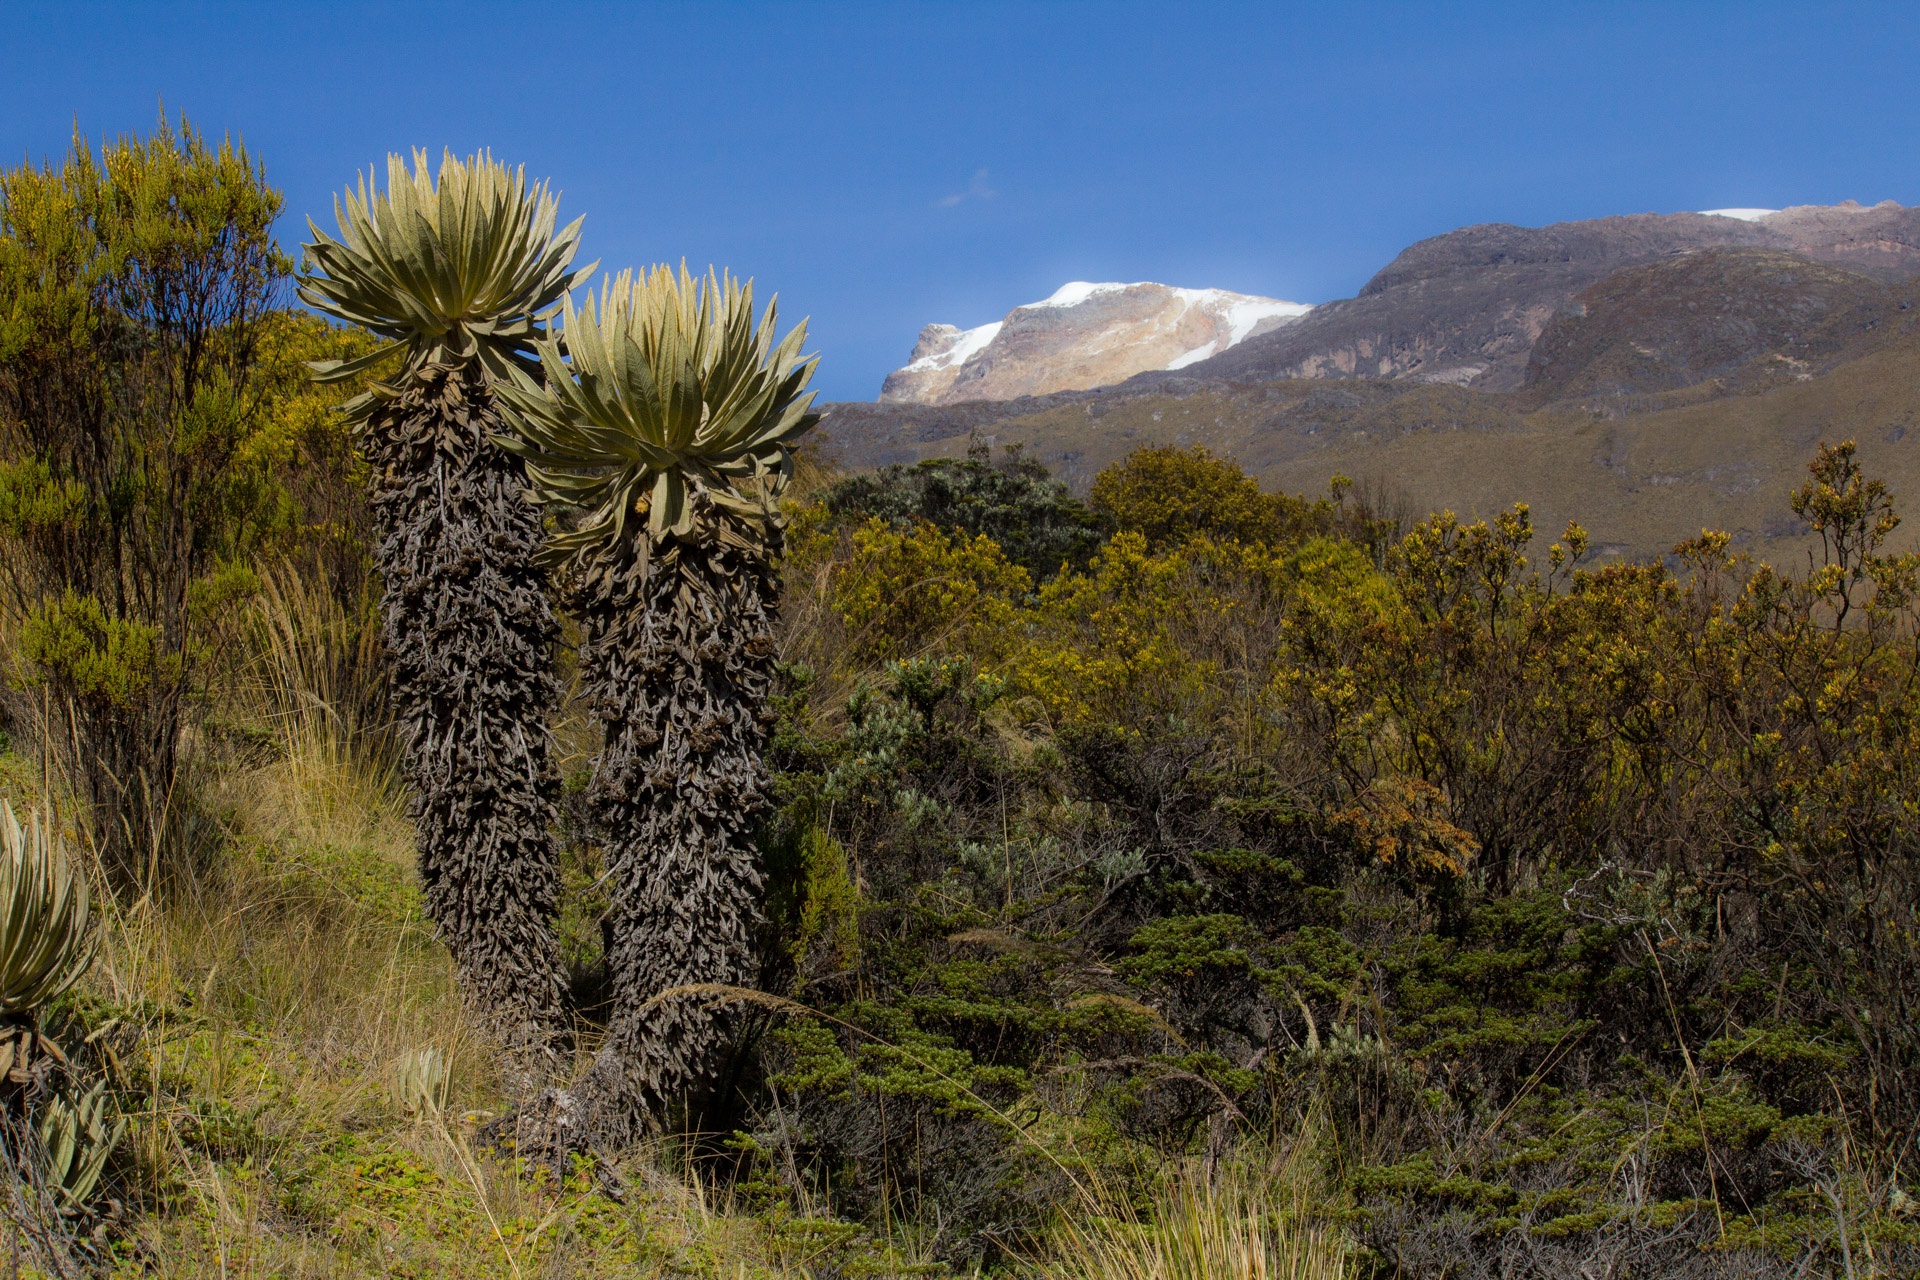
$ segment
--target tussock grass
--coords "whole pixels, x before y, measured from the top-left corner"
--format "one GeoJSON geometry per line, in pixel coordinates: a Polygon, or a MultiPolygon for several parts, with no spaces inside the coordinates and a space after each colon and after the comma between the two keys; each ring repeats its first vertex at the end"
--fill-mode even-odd
{"type": "Polygon", "coordinates": [[[1276,1148],[1251,1147],[1216,1167],[1197,1159],[1170,1162],[1157,1171],[1143,1200],[1133,1200],[1105,1186],[1094,1190],[1095,1203],[1063,1213],[1052,1234],[1050,1248],[1031,1263],[1033,1273],[1054,1280],[1338,1280],[1349,1273],[1342,1237],[1322,1218],[1317,1185],[1304,1145],[1276,1148]]]}

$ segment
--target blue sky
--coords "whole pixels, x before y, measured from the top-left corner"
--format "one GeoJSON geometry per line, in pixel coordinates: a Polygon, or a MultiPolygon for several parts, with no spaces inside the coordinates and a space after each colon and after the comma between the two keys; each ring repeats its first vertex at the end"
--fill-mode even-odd
{"type": "Polygon", "coordinates": [[[1884,199],[1920,202],[1920,5],[1726,3],[1362,5],[1061,3],[576,5],[538,2],[356,5],[352,4],[0,4],[0,158],[12,163],[62,151],[75,122],[93,139],[151,126],[161,100],[207,129],[241,134],[288,198],[284,238],[297,243],[310,213],[331,227],[331,193],[393,148],[490,148],[562,190],[564,216],[586,214],[586,252],[609,268],[667,260],[725,264],[780,293],[783,317],[809,316],[828,397],[869,400],[927,321],[979,325],[1072,279],[1148,279],[1314,302],[1349,295],[1408,242],[1476,221],[1541,223],[1613,213],[1884,199]]]}

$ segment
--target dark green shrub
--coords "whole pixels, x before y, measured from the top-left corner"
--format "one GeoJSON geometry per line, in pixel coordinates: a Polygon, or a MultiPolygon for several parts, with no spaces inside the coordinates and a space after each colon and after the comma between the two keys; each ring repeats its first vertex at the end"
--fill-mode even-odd
{"type": "Polygon", "coordinates": [[[1066,568],[1083,569],[1104,539],[1101,521],[1068,493],[1065,485],[1052,479],[1044,465],[1014,446],[993,461],[984,445],[971,450],[965,460],[936,459],[910,466],[894,465],[840,480],[827,489],[820,500],[832,514],[851,519],[874,518],[899,524],[921,521],[994,539],[1011,562],[1025,568],[1038,583],[1066,568]]]}

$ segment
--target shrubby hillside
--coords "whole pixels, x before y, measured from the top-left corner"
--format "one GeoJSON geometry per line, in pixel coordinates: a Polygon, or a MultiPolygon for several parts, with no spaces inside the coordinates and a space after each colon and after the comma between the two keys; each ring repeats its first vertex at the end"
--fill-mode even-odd
{"type": "MultiPolygon", "coordinates": [[[[1032,452],[974,443],[964,456],[849,473],[802,446],[758,562],[701,570],[753,588],[748,716],[698,721],[754,768],[747,719],[766,733],[764,809],[709,807],[758,909],[726,922],[742,977],[638,993],[621,960],[649,846],[609,824],[633,796],[676,780],[643,740],[605,765],[620,669],[729,653],[718,623],[663,656],[644,628],[676,613],[671,596],[598,596],[526,682],[556,700],[537,841],[553,855],[555,1030],[514,1044],[438,916],[404,731],[383,622],[432,606],[375,571],[407,562],[366,485],[389,502],[410,461],[370,451],[341,412],[415,414],[404,394],[361,396],[367,335],[288,310],[267,230],[278,203],[245,156],[166,129],[108,167],[8,174],[5,325],[0,798],[45,819],[0,910],[10,940],[69,872],[93,888],[77,983],[15,982],[34,948],[8,946],[0,1018],[7,1223],[24,1273],[189,1276],[854,1276],[963,1273],[1163,1277],[1902,1276],[1920,1274],[1914,1171],[1920,1124],[1919,558],[1898,553],[1898,499],[1840,436],[1806,449],[1768,502],[1809,558],[1780,569],[1709,529],[1652,559],[1606,554],[1582,525],[1514,505],[1471,521],[1342,476],[1311,497],[1265,488],[1222,451],[1129,442],[1075,493],[1032,452]],[[28,214],[126,248],[206,213],[246,252],[221,270],[259,283],[218,326],[151,304],[156,278],[107,253],[37,275],[28,214]],[[570,1086],[667,1036],[718,1044],[718,1069],[662,1071],[620,1138],[556,1146],[570,1086]],[[73,745],[86,740],[172,766],[165,788],[73,745]],[[172,184],[251,196],[201,204],[163,199],[172,184]],[[668,1001],[691,1001],[701,1020],[645,1020],[668,1001]]],[[[1257,391],[1280,408],[1313,394],[1412,433],[1432,414],[1491,412],[1462,390],[1330,382],[1257,391]]],[[[601,305],[600,320],[691,308],[692,281],[663,273],[601,305]]],[[[582,444],[576,421],[523,386],[523,398],[547,462],[582,444]]],[[[557,502],[519,540],[591,547],[597,527],[557,502]]],[[[468,615],[400,632],[429,668],[468,615]]],[[[654,525],[716,518],[669,477],[654,525]]],[[[501,460],[475,448],[495,511],[511,509],[501,460]]],[[[478,417],[492,391],[471,371],[448,397],[478,417]]],[[[795,341],[767,366],[796,411],[795,341]]],[[[564,258],[535,245],[539,293],[562,278],[564,258]]],[[[423,162],[393,185],[434,194],[423,162]]],[[[490,180],[450,162],[439,182],[490,180]]]]}
{"type": "Polygon", "coordinates": [[[1223,1156],[1245,1132],[1312,1130],[1337,1219],[1370,1264],[1404,1275],[1753,1274],[1849,1250],[1890,1270],[1911,1265],[1897,1166],[1914,1139],[1909,842],[1912,559],[1882,557],[1891,501],[1842,445],[1825,450],[1787,505],[1826,549],[1814,573],[1793,577],[1729,556],[1721,534],[1679,548],[1682,564],[1592,567],[1583,531],[1538,537],[1525,508],[1469,525],[1443,513],[1392,531],[1344,490],[1317,504],[1271,497],[1204,452],[1143,451],[1100,476],[1093,497],[1113,534],[1088,565],[1035,579],[998,543],[962,525],[802,516],[790,562],[797,617],[779,756],[786,797],[777,846],[794,867],[789,989],[837,1020],[782,1019],[763,1056],[772,1106],[748,1128],[768,1170],[828,1170],[848,1211],[899,1198],[902,1213],[935,1213],[958,1236],[1013,1231],[1038,1187],[1060,1178],[995,1112],[1110,1161],[1143,1150],[1223,1156]],[[911,1124],[911,1158],[889,1138],[911,1124]],[[901,1046],[941,1062],[932,1077],[901,1046]]]}
{"type": "Polygon", "coordinates": [[[1895,206],[1842,207],[1787,210],[1755,222],[1690,214],[1610,218],[1537,229],[1498,225],[1465,228],[1409,247],[1360,292],[1207,360],[1090,391],[938,405],[838,404],[824,429],[845,466],[860,468],[961,455],[974,435],[1020,443],[1082,495],[1098,471],[1142,445],[1204,446],[1233,456],[1269,490],[1318,492],[1341,473],[1419,513],[1447,509],[1481,520],[1525,501],[1547,529],[1577,519],[1590,530],[1597,556],[1625,562],[1658,558],[1705,527],[1729,532],[1735,549],[1777,565],[1803,565],[1810,545],[1778,505],[1820,440],[1856,439],[1864,464],[1906,492],[1920,479],[1914,369],[1920,349],[1914,268],[1920,261],[1920,212],[1895,206]]]}
{"type": "MultiPolygon", "coordinates": [[[[726,1086],[684,1116],[673,1149],[620,1166],[625,1200],[503,1166],[480,1132],[500,1106],[490,1056],[463,1023],[444,951],[422,924],[380,703],[370,590],[352,571],[284,561],[265,575],[211,697],[194,798],[201,868],[175,901],[113,904],[98,969],[55,1019],[76,1053],[96,1055],[134,1129],[109,1166],[122,1265],[180,1274],[354,1274],[382,1259],[400,1274],[567,1273],[570,1267],[842,1269],[1022,1267],[1085,1188],[1143,1196],[1182,1170],[1278,1160],[1323,1253],[1358,1274],[1568,1275],[1601,1264],[1645,1274],[1839,1274],[1848,1254],[1897,1275],[1913,1265],[1905,1171],[1916,1128],[1913,984],[1913,563],[1878,555],[1891,500],[1837,447],[1789,501],[1830,554],[1801,578],[1733,559],[1712,535],[1682,550],[1687,567],[1592,567],[1581,531],[1541,539],[1523,508],[1487,524],[1438,516],[1399,526],[1343,490],[1319,502],[1275,497],[1204,452],[1144,451],[1102,476],[1085,508],[1025,459],[990,457],[814,483],[792,509],[773,759],[780,810],[760,841],[770,872],[759,989],[726,1086]],[[421,1053],[437,1055],[444,1101],[423,1111],[398,1082],[421,1053]]],[[[592,830],[568,823],[565,935],[577,1019],[591,1042],[605,890],[592,830]]],[[[559,729],[578,794],[585,722],[573,707],[559,729]]],[[[8,789],[21,802],[40,791],[38,765],[11,756],[8,789]]]]}

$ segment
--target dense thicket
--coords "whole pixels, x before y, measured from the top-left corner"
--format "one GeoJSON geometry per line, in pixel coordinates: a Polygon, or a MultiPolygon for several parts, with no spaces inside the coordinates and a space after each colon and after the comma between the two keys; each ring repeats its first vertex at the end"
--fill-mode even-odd
{"type": "Polygon", "coordinates": [[[174,860],[182,740],[192,689],[235,599],[252,589],[246,562],[281,516],[261,448],[274,391],[263,346],[288,321],[274,310],[290,265],[270,235],[281,201],[245,148],[164,121],[148,139],[122,138],[97,153],[79,137],[61,164],[23,165],[0,175],[0,570],[16,680],[37,695],[44,740],[85,787],[95,843],[117,884],[145,883],[174,860]]]}
{"type": "MultiPolygon", "coordinates": [[[[1038,588],[988,540],[960,530],[805,517],[794,528],[785,710],[776,741],[775,917],[783,926],[768,976],[833,1019],[788,1021],[768,1034],[751,1148],[766,1178],[804,1181],[848,1211],[939,1221],[950,1256],[980,1255],[1019,1231],[1062,1173],[1040,1150],[1110,1166],[1128,1149],[1216,1151],[1249,1129],[1315,1127],[1352,1228],[1387,1272],[1471,1275],[1708,1274],[1915,1264],[1906,1190],[1920,1128],[1919,948],[1919,713],[1913,557],[1885,554],[1891,501],[1841,447],[1825,449],[1791,502],[1818,548],[1805,573],[1744,562],[1715,534],[1679,548],[1678,567],[1595,563],[1577,527],[1540,553],[1524,506],[1488,523],[1429,517],[1373,553],[1363,538],[1301,530],[1252,541],[1168,530],[1117,533],[1090,563],[1038,588]]],[[[1096,491],[1123,494],[1151,477],[1121,468],[1096,491]]]]}

